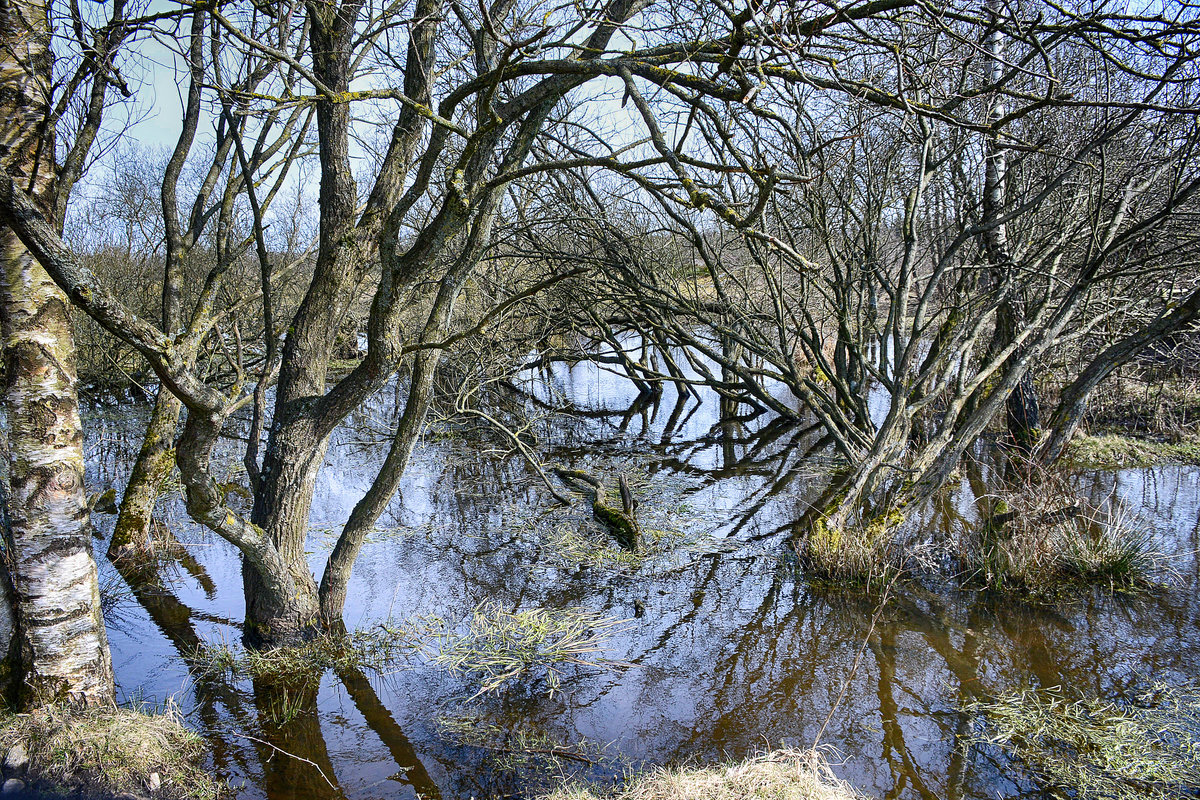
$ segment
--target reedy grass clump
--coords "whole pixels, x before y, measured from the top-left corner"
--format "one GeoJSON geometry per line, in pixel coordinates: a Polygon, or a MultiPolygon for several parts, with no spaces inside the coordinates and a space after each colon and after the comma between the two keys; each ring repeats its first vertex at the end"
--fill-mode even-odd
{"type": "Polygon", "coordinates": [[[927,546],[906,540],[905,530],[909,521],[903,505],[885,505],[841,523],[835,522],[841,516],[835,513],[846,500],[843,494],[838,493],[821,508],[813,507],[807,511],[806,535],[798,539],[796,553],[810,580],[819,585],[860,588],[875,592],[893,584],[905,573],[920,569],[929,555],[927,546]]]}
{"type": "Polygon", "coordinates": [[[587,786],[566,786],[547,796],[543,800],[631,800],[857,800],[863,796],[851,786],[834,775],[825,758],[818,751],[781,749],[738,763],[707,767],[659,768],[643,774],[631,776],[617,793],[600,795],[587,786]]]}
{"type": "MultiPolygon", "coordinates": [[[[726,518],[719,510],[697,508],[688,500],[701,484],[684,476],[647,472],[648,461],[625,457],[587,464],[587,469],[602,475],[627,477],[637,506],[636,517],[640,531],[640,543],[636,551],[621,547],[587,509],[589,504],[581,501],[569,507],[562,506],[531,516],[515,515],[508,524],[536,531],[543,553],[552,562],[569,568],[588,567],[606,571],[636,571],[648,566],[655,568],[671,557],[709,551],[714,543],[709,533],[726,518]]],[[[605,505],[617,510],[623,505],[615,483],[602,499],[605,505]]]]}
{"type": "Polygon", "coordinates": [[[438,617],[418,617],[398,624],[382,623],[370,629],[344,634],[324,633],[299,646],[262,651],[249,650],[223,642],[205,645],[189,657],[196,677],[247,677],[293,688],[313,687],[328,670],[363,669],[383,673],[409,666],[416,658],[479,684],[474,697],[497,692],[512,682],[543,679],[551,695],[559,688],[564,669],[570,666],[613,668],[622,664],[601,657],[603,639],[625,623],[581,608],[506,610],[491,600],[476,606],[461,623],[453,624],[438,617]]]}
{"type": "Polygon", "coordinates": [[[588,566],[600,569],[627,570],[637,570],[648,561],[675,552],[689,544],[688,537],[680,531],[655,529],[643,527],[641,531],[641,547],[636,551],[630,551],[619,546],[607,535],[572,522],[567,522],[556,526],[551,532],[547,541],[547,549],[553,557],[568,566],[588,566]]]}
{"type": "Polygon", "coordinates": [[[1188,790],[1200,784],[1200,696],[1192,686],[1182,689],[1159,684],[1128,705],[1069,696],[1060,689],[1029,688],[1006,693],[994,699],[972,702],[965,707],[966,713],[980,717],[981,724],[962,742],[963,748],[995,746],[1027,766],[1038,779],[1059,796],[1069,795],[1077,800],[1164,800],[1186,796],[1188,790]]]}
{"type": "Polygon", "coordinates": [[[623,626],[624,622],[582,608],[507,610],[492,601],[485,601],[476,607],[461,626],[438,626],[436,621],[428,625],[422,648],[429,661],[455,675],[467,678],[478,686],[473,697],[498,692],[507,685],[520,681],[543,679],[551,696],[559,689],[565,668],[571,666],[610,668],[624,665],[602,657],[604,639],[623,626]]]}
{"type": "MultiPolygon", "coordinates": [[[[546,778],[551,773],[562,774],[581,765],[593,765],[605,757],[605,746],[582,737],[570,742],[560,741],[545,731],[534,728],[524,720],[518,720],[509,728],[489,721],[477,714],[440,715],[436,721],[440,736],[456,745],[484,750],[493,754],[495,768],[506,771],[535,771],[541,774],[535,777],[546,778]]],[[[545,787],[553,784],[541,783],[545,787]]]]}
{"type": "Polygon", "coordinates": [[[233,795],[229,788],[203,767],[207,749],[201,737],[183,725],[178,708],[171,704],[159,709],[115,707],[81,710],[50,705],[28,714],[0,714],[0,759],[12,745],[23,744],[29,757],[26,779],[40,790],[80,792],[87,795],[129,792],[140,795],[150,793],[159,798],[187,798],[191,800],[215,800],[233,795]]]}
{"type": "Polygon", "coordinates": [[[1053,471],[1040,471],[984,500],[989,510],[966,556],[968,581],[995,592],[1017,591],[1034,596],[1053,596],[1064,588],[1086,585],[1101,586],[1112,591],[1131,591],[1151,586],[1159,563],[1153,533],[1140,528],[1136,520],[1111,501],[1098,504],[1080,496],[1066,476],[1053,471]]]}
{"type": "Polygon", "coordinates": [[[861,587],[870,590],[888,585],[904,571],[896,550],[895,543],[890,531],[868,531],[857,527],[835,528],[819,520],[798,554],[811,579],[820,584],[861,587]]]}
{"type": "MultiPolygon", "coordinates": [[[[844,500],[836,496],[821,510],[810,508],[795,550],[808,578],[815,583],[879,590],[902,576],[945,576],[949,571],[960,587],[1052,600],[1065,591],[1097,586],[1112,591],[1135,591],[1153,587],[1161,566],[1154,533],[1145,529],[1111,497],[1097,502],[1081,495],[1069,474],[1024,462],[993,493],[975,498],[981,517],[977,523],[955,511],[953,531],[939,532],[939,516],[926,517],[900,505],[884,506],[862,516],[834,514],[844,500]]],[[[939,503],[946,506],[953,496],[935,499],[927,511],[936,515],[939,503]]]]}

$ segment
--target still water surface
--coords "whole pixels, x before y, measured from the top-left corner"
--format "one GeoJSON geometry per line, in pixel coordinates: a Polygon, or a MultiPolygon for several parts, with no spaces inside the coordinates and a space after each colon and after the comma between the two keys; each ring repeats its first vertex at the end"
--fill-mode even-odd
{"type": "MultiPolygon", "coordinates": [[[[1200,677],[1196,558],[1200,525],[1200,469],[1183,467],[1080,475],[1080,489],[1096,498],[1114,496],[1154,535],[1169,564],[1168,589],[1139,597],[1081,596],[1049,608],[944,590],[906,587],[881,611],[862,594],[811,586],[790,559],[786,540],[792,524],[827,482],[818,431],[759,418],[721,421],[715,397],[680,397],[668,389],[657,403],[638,397],[632,384],[584,363],[529,377],[520,412],[532,416],[544,460],[633,476],[644,526],[667,532],[640,566],[582,563],[564,554],[561,542],[587,527],[585,514],[553,509],[526,466],[494,436],[457,422],[435,424],[355,568],[346,613],[348,626],[362,628],[428,614],[455,621],[488,599],[510,609],[580,607],[628,622],[605,642],[605,657],[630,664],[625,670],[569,669],[552,697],[537,680],[473,701],[471,685],[419,660],[386,674],[326,673],[315,696],[291,696],[287,724],[277,722],[278,692],[244,682],[192,677],[187,660],[201,643],[238,642],[243,609],[239,556],[232,547],[189,521],[179,499],[164,499],[160,516],[192,551],[198,565],[174,571],[170,594],[134,594],[101,557],[115,672],[124,697],[160,702],[173,697],[213,746],[215,766],[247,798],[534,797],[564,773],[605,781],[635,765],[744,757],[771,746],[823,744],[832,747],[838,774],[876,798],[981,798],[1041,796],[995,752],[963,753],[956,741],[978,721],[960,710],[968,700],[1021,686],[1067,687],[1089,695],[1118,697],[1158,680],[1181,684],[1200,677]],[[547,409],[565,402],[574,409],[568,416],[547,409]]],[[[346,422],[329,448],[312,512],[311,562],[318,575],[336,533],[382,461],[396,398],[390,389],[346,422]]],[[[97,409],[87,421],[90,484],[121,487],[137,445],[138,409],[122,406],[97,409]]],[[[930,528],[952,530],[973,517],[966,485],[930,528]]]]}

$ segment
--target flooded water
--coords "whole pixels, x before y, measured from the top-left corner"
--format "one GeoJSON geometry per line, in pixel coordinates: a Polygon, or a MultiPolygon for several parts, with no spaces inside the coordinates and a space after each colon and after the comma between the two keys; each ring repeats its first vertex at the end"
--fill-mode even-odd
{"type": "MultiPolygon", "coordinates": [[[[980,798],[1040,796],[1026,779],[996,753],[962,750],[958,740],[980,722],[961,710],[970,700],[1020,686],[1068,687],[1092,696],[1118,697],[1158,680],[1184,684],[1200,674],[1196,551],[1200,528],[1200,469],[1179,467],[1081,476],[1081,490],[1096,497],[1115,496],[1156,538],[1170,568],[1165,590],[1131,597],[1087,593],[1049,608],[909,585],[881,610],[863,593],[810,585],[789,555],[786,536],[827,480],[819,431],[760,417],[721,421],[715,396],[680,397],[669,387],[655,403],[615,376],[584,363],[527,379],[534,400],[511,392],[509,406],[531,419],[544,460],[632,478],[644,527],[657,531],[650,555],[636,564],[579,555],[585,513],[556,509],[525,465],[497,436],[455,420],[435,423],[353,574],[345,620],[352,629],[426,616],[458,621],[485,600],[509,609],[578,607],[626,622],[604,642],[603,656],[628,667],[565,669],[557,693],[536,680],[478,699],[470,682],[418,659],[386,673],[326,673],[315,696],[294,692],[280,722],[278,689],[191,675],[187,662],[198,645],[239,641],[243,606],[239,555],[222,540],[190,523],[178,497],[164,499],[160,516],[189,547],[198,565],[175,571],[170,593],[133,593],[101,557],[115,670],[124,697],[155,702],[173,698],[214,747],[214,768],[249,798],[535,797],[564,773],[604,781],[639,765],[738,758],[781,744],[830,746],[837,773],[877,798],[980,798]],[[573,414],[553,413],[569,401],[573,414]]],[[[336,533],[382,460],[395,400],[389,389],[337,432],[321,475],[311,521],[312,567],[318,574],[336,533]]],[[[87,421],[91,488],[120,487],[137,446],[138,408],[98,408],[87,421]]],[[[612,546],[596,535],[592,549],[612,546]]]]}

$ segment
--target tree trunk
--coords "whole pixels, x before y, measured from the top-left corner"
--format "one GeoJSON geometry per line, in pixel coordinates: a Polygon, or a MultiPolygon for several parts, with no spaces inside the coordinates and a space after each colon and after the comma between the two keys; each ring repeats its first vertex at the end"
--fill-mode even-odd
{"type": "MultiPolygon", "coordinates": [[[[84,468],[73,342],[66,297],[9,228],[0,233],[0,322],[3,327],[9,447],[9,529],[6,534],[15,599],[15,632],[20,683],[18,702],[26,707],[65,699],[89,706],[114,701],[112,666],[100,607],[97,571],[93,558],[83,478],[84,468]]],[[[44,0],[0,0],[0,119],[4,120],[2,147],[8,172],[39,200],[52,196],[54,141],[45,129],[50,95],[51,62],[49,17],[44,0]]]]}
{"type": "Polygon", "coordinates": [[[308,566],[306,551],[309,517],[316,480],[326,452],[328,437],[321,440],[305,436],[306,426],[294,424],[271,442],[263,471],[263,486],[256,493],[252,519],[269,537],[290,573],[290,580],[281,583],[276,576],[265,575],[247,565],[242,572],[246,601],[246,641],[251,646],[265,648],[299,643],[316,633],[321,623],[316,580],[308,566]],[[272,584],[282,586],[291,584],[292,589],[286,594],[271,590],[272,584]]]}
{"type": "Polygon", "coordinates": [[[19,668],[23,676],[19,701],[24,705],[67,699],[89,705],[113,701],[113,675],[100,603],[97,572],[92,553],[83,475],[82,432],[76,392],[75,357],[65,297],[10,230],[0,236],[3,258],[0,298],[7,370],[6,407],[9,423],[9,457],[12,579],[16,593],[16,628],[19,668]]]}
{"type": "MultiPolygon", "coordinates": [[[[992,225],[983,235],[984,248],[989,264],[993,286],[1004,295],[996,314],[995,330],[991,347],[992,352],[999,352],[1015,341],[1026,316],[1024,293],[1020,278],[1016,274],[1006,222],[1001,222],[1007,210],[1008,174],[1007,152],[998,133],[992,132],[985,141],[985,180],[983,196],[983,221],[992,225]]],[[[1006,419],[1009,432],[1016,446],[1027,453],[1038,437],[1040,421],[1039,404],[1032,376],[1027,372],[1021,376],[1006,403],[1006,419]]],[[[989,58],[989,78],[997,83],[1001,81],[1004,68],[1005,41],[1003,32],[997,29],[990,32],[984,42],[989,58]]],[[[988,119],[994,124],[1005,117],[1006,107],[1002,99],[994,103],[988,119]]],[[[987,9],[999,19],[1001,12],[999,0],[987,0],[987,9]]]]}
{"type": "MultiPolygon", "coordinates": [[[[13,594],[8,566],[7,537],[0,537],[0,702],[10,699],[14,692],[13,679],[17,660],[15,648],[15,614],[13,594]]],[[[7,530],[7,519],[3,525],[7,530]]]]}
{"type": "MultiPolygon", "coordinates": [[[[276,503],[270,526],[263,525],[266,535],[270,537],[288,575],[273,575],[248,565],[243,568],[243,581],[246,600],[245,639],[249,646],[263,649],[300,643],[312,637],[320,628],[320,613],[316,580],[309,568],[305,551],[309,514],[316,476],[326,448],[321,445],[313,457],[286,464],[285,479],[275,482],[272,496],[276,503]]],[[[255,524],[264,524],[256,517],[255,524]]]]}
{"type": "Polygon", "coordinates": [[[146,543],[155,505],[162,486],[170,474],[175,462],[174,440],[181,407],[179,400],[165,387],[160,386],[140,449],[124,493],[108,552],[110,560],[117,561],[146,543]]]}
{"type": "Polygon", "coordinates": [[[1018,449],[1025,453],[1031,452],[1040,434],[1040,408],[1036,389],[1031,375],[1026,373],[1006,401],[1006,420],[1009,433],[1018,449]]]}
{"type": "MultiPolygon", "coordinates": [[[[319,203],[320,241],[312,280],[288,329],[283,351],[271,425],[263,457],[261,483],[256,489],[252,521],[268,535],[291,572],[296,592],[287,598],[265,590],[264,576],[251,569],[243,570],[247,604],[246,642],[262,647],[294,643],[316,631],[321,623],[316,580],[307,566],[306,547],[311,501],[332,428],[315,406],[326,391],[327,368],[338,331],[370,257],[370,248],[354,233],[358,192],[352,176],[349,145],[350,112],[347,104],[319,102],[316,110],[321,171],[319,203]]],[[[351,42],[359,6],[351,2],[331,13],[311,12],[314,71],[326,85],[343,92],[348,89],[351,42]]]]}

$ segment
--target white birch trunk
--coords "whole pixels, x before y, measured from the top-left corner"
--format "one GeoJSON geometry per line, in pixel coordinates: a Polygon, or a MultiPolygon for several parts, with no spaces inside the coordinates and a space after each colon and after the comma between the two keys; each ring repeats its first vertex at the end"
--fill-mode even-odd
{"type": "Polygon", "coordinates": [[[4,689],[6,671],[3,663],[10,649],[14,632],[15,618],[8,586],[8,579],[4,565],[0,563],[0,690],[4,689]]]}
{"type": "MultiPolygon", "coordinates": [[[[113,702],[112,668],[100,605],[97,571],[93,557],[83,478],[84,468],[74,349],[66,297],[10,229],[0,231],[0,308],[6,376],[5,397],[9,443],[8,543],[9,571],[15,593],[14,614],[19,687],[18,702],[25,706],[62,701],[88,705],[113,702]]],[[[0,154],[10,175],[37,198],[47,197],[54,175],[52,134],[44,129],[50,95],[50,32],[45,0],[0,0],[0,154]]]]}
{"type": "Polygon", "coordinates": [[[83,478],[82,432],[77,401],[74,356],[65,297],[9,230],[0,235],[3,268],[0,278],[0,304],[8,378],[5,400],[9,423],[10,525],[11,578],[16,592],[16,625],[22,704],[67,700],[89,705],[113,700],[112,671],[100,603],[97,569],[93,559],[83,478]]]}

